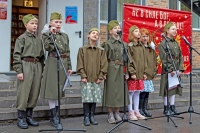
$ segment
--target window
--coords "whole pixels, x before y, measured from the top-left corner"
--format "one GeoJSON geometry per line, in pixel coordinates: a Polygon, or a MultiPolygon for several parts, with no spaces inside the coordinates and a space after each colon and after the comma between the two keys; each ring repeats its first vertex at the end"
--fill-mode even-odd
{"type": "MultiPolygon", "coordinates": [[[[173,9],[178,10],[188,11],[191,12],[191,9],[186,6],[181,2],[180,2],[177,0],[169,0],[169,9],[173,9]]],[[[197,14],[193,12],[192,15],[192,27],[195,28],[200,29],[200,18],[197,14]]]]}
{"type": "MultiPolygon", "coordinates": [[[[123,3],[136,4],[145,5],[146,0],[117,0],[117,19],[120,23],[122,21],[123,5],[123,3]]],[[[107,23],[108,17],[108,0],[100,0],[100,19],[101,23],[107,23]]]]}

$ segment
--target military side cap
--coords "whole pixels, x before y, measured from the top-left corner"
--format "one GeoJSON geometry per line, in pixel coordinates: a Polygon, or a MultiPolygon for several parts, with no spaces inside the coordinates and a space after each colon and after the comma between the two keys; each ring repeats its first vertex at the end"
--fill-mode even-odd
{"type": "Polygon", "coordinates": [[[95,31],[99,32],[98,28],[94,28],[90,29],[91,30],[87,33],[89,34],[93,31],[95,31]]]}
{"type": "Polygon", "coordinates": [[[36,19],[36,17],[35,16],[31,14],[28,14],[24,16],[22,20],[24,24],[25,24],[31,20],[32,19],[36,19]]]}
{"type": "Polygon", "coordinates": [[[164,31],[166,32],[170,27],[174,25],[174,23],[170,22],[164,26],[164,31]]]}
{"type": "Polygon", "coordinates": [[[57,12],[53,12],[52,14],[51,12],[50,20],[56,19],[61,20],[62,20],[62,15],[61,14],[57,12]]]}
{"type": "Polygon", "coordinates": [[[140,29],[135,25],[131,26],[129,29],[129,33],[131,33],[136,29],[140,29]]]}
{"type": "Polygon", "coordinates": [[[112,29],[114,29],[112,28],[119,25],[119,22],[116,20],[112,20],[108,23],[107,28],[108,32],[109,31],[112,29]]]}

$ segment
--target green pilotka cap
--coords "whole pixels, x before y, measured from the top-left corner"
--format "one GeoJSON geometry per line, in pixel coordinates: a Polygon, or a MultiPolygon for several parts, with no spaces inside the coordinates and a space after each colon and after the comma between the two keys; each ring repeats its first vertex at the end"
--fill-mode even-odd
{"type": "Polygon", "coordinates": [[[94,28],[90,29],[91,30],[87,33],[89,34],[93,31],[97,31],[99,34],[99,32],[98,28],[94,28]]]}
{"type": "Polygon", "coordinates": [[[52,14],[51,12],[50,20],[51,20],[55,19],[62,20],[62,14],[61,14],[57,12],[53,12],[52,14]]]}
{"type": "Polygon", "coordinates": [[[134,25],[130,27],[129,30],[129,35],[131,33],[136,29],[140,29],[135,25],[134,25]]]}
{"type": "Polygon", "coordinates": [[[170,22],[164,26],[164,32],[166,32],[170,27],[174,25],[174,23],[170,22]]]}
{"type": "Polygon", "coordinates": [[[28,14],[24,16],[22,20],[24,24],[25,24],[31,20],[32,19],[37,19],[34,15],[30,14],[28,14]]]}
{"type": "Polygon", "coordinates": [[[107,28],[108,32],[109,31],[113,29],[113,27],[120,25],[118,24],[120,23],[116,20],[112,20],[108,23],[107,28]]]}

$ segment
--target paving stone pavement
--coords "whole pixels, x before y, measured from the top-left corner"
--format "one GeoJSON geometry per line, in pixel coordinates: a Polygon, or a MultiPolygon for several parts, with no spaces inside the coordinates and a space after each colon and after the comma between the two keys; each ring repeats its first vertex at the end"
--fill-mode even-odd
{"type": "MultiPolygon", "coordinates": [[[[112,133],[199,133],[200,131],[200,115],[192,113],[192,124],[189,124],[190,114],[191,113],[187,113],[179,115],[185,119],[174,118],[172,116],[172,118],[177,125],[179,127],[175,127],[171,121],[167,122],[167,117],[148,120],[140,120],[136,122],[136,123],[145,125],[151,128],[153,130],[149,130],[127,122],[124,123],[114,130],[113,129],[112,133]]],[[[96,116],[96,120],[97,120],[99,124],[97,125],[92,125],[87,127],[83,126],[83,116],[64,118],[60,119],[63,126],[63,128],[68,129],[73,129],[71,128],[80,129],[86,129],[86,133],[105,133],[109,130],[115,126],[115,124],[108,124],[107,121],[107,114],[97,114],[96,116]]],[[[49,120],[40,120],[40,126],[36,127],[30,127],[27,129],[19,129],[16,125],[16,119],[15,121],[1,122],[0,125],[0,133],[37,133],[41,129],[55,129],[55,128],[51,126],[49,120]]],[[[154,117],[163,115],[162,113],[163,109],[158,109],[160,110],[150,110],[154,117]]],[[[188,109],[188,107],[181,107],[176,109],[180,112],[189,110],[188,109]]],[[[196,106],[194,106],[194,111],[199,112],[200,112],[200,105],[196,106]]],[[[66,131],[62,131],[60,132],[73,133],[80,133],[78,132],[66,131]]],[[[57,133],[52,131],[51,131],[49,132],[43,132],[46,133],[57,133]]],[[[123,115],[123,113],[120,114],[123,115]]]]}

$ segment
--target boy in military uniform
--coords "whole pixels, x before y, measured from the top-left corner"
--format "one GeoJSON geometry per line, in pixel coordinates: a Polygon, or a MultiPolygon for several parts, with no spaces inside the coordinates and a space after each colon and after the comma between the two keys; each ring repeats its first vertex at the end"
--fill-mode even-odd
{"type": "MultiPolygon", "coordinates": [[[[41,98],[46,99],[48,99],[51,115],[50,122],[51,122],[53,126],[57,127],[57,126],[59,122],[58,118],[56,114],[58,105],[58,90],[57,69],[57,55],[52,38],[51,37],[52,33],[61,56],[64,66],[70,76],[72,72],[72,69],[70,56],[69,39],[67,34],[61,31],[62,23],[62,16],[61,14],[57,12],[52,12],[50,18],[49,29],[44,33],[43,33],[42,37],[44,45],[45,50],[48,51],[48,56],[46,62],[45,60],[45,65],[42,82],[41,89],[41,98]]],[[[60,91],[59,95],[64,98],[64,93],[62,89],[65,81],[64,81],[66,76],[63,67],[60,62],[60,72],[59,70],[60,76],[60,86],[59,91],[60,91]]]]}
{"type": "Polygon", "coordinates": [[[23,129],[27,129],[29,125],[33,126],[37,126],[40,124],[39,123],[33,120],[32,117],[33,109],[36,105],[38,98],[40,90],[40,87],[42,75],[42,69],[44,62],[44,53],[43,49],[42,40],[38,38],[35,34],[38,24],[38,19],[33,16],[32,14],[29,14],[24,16],[22,20],[26,28],[26,32],[21,35],[16,39],[14,52],[13,55],[14,60],[13,65],[14,69],[17,73],[17,102],[16,106],[18,114],[17,126],[23,129]]]}
{"type": "MultiPolygon", "coordinates": [[[[171,22],[170,22],[164,26],[164,32],[166,36],[169,41],[168,42],[169,45],[168,45],[177,70],[178,72],[178,76],[180,76],[184,71],[183,64],[182,53],[180,47],[178,43],[174,38],[175,37],[177,33],[177,29],[175,25],[171,22]]],[[[167,113],[167,106],[166,87],[167,81],[166,77],[166,73],[171,73],[171,76],[174,76],[176,70],[175,69],[173,65],[172,60],[169,56],[168,61],[168,67],[166,70],[166,54],[165,50],[166,44],[166,40],[162,40],[159,46],[159,54],[160,58],[162,61],[162,68],[160,86],[160,91],[159,95],[163,97],[164,107],[163,115],[167,113]]],[[[179,86],[177,86],[177,87],[173,89],[168,91],[170,104],[170,110],[172,114],[174,114],[178,113],[176,109],[174,104],[175,100],[175,94],[182,96],[182,88],[179,86]]]]}
{"type": "MultiPolygon", "coordinates": [[[[109,22],[107,26],[107,29],[110,35],[110,39],[103,44],[102,47],[105,49],[107,57],[108,63],[108,73],[106,77],[104,90],[104,94],[103,105],[107,107],[108,109],[108,121],[110,124],[118,122],[122,120],[122,119],[119,112],[120,107],[123,107],[124,105],[124,69],[123,58],[124,50],[120,37],[117,33],[117,31],[121,31],[121,28],[117,20],[113,20],[109,22]],[[113,112],[114,110],[114,114],[113,112]]],[[[129,103],[128,98],[128,91],[126,91],[126,105],[130,104],[129,103]]],[[[128,75],[125,77],[128,78],[128,75]]]]}
{"type": "Polygon", "coordinates": [[[94,117],[95,110],[96,106],[96,103],[101,103],[102,101],[102,93],[101,89],[100,84],[103,81],[104,77],[107,73],[108,62],[107,61],[106,54],[103,48],[97,46],[97,42],[99,38],[99,32],[97,28],[92,28],[89,32],[87,36],[89,41],[88,44],[80,48],[79,48],[77,60],[77,74],[81,75],[82,87],[82,98],[84,114],[84,124],[85,126],[89,126],[91,122],[91,124],[96,125],[98,124],[94,117]]]}

